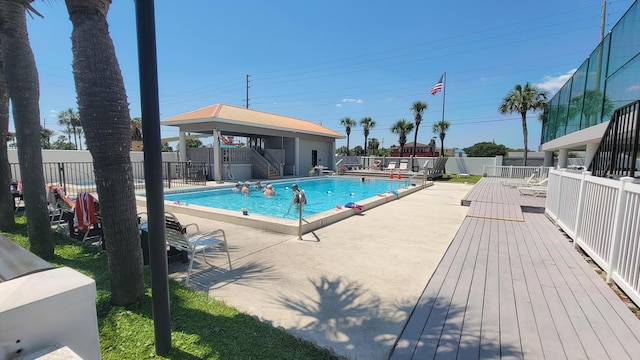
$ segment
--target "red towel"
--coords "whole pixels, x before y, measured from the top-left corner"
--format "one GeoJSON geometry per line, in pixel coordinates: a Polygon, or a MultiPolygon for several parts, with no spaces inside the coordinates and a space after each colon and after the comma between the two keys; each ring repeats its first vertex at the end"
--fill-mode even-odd
{"type": "Polygon", "coordinates": [[[76,200],[76,205],[74,209],[75,214],[74,219],[74,228],[82,232],[86,232],[90,229],[92,225],[97,223],[96,211],[95,210],[94,201],[96,201],[94,196],[89,193],[78,193],[76,200]]]}

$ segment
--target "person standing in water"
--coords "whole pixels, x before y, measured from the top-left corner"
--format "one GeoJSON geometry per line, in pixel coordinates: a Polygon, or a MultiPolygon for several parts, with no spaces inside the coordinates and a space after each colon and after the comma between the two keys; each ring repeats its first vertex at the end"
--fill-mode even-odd
{"type": "Polygon", "coordinates": [[[304,191],[299,189],[297,184],[293,184],[291,188],[292,188],[293,192],[293,196],[292,203],[296,205],[303,205],[307,203],[306,197],[305,196],[304,191]]]}

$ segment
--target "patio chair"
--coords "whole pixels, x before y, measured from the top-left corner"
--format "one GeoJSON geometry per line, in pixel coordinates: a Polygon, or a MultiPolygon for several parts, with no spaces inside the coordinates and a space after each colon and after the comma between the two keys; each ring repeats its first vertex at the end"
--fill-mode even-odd
{"type": "Polygon", "coordinates": [[[396,169],[396,162],[390,162],[387,167],[387,170],[392,171],[396,169]]]}
{"type": "Polygon", "coordinates": [[[533,184],[525,186],[518,186],[518,190],[521,195],[530,195],[536,197],[541,196],[546,197],[548,188],[547,183],[548,179],[544,179],[544,180],[537,184],[533,184]]]}
{"type": "Polygon", "coordinates": [[[408,164],[409,166],[408,162],[404,161],[401,161],[399,166],[399,170],[402,171],[407,171],[408,169],[408,164]]]}
{"type": "Polygon", "coordinates": [[[77,195],[75,204],[73,207],[74,218],[73,219],[73,230],[72,234],[83,242],[87,240],[91,236],[100,236],[100,241],[102,241],[102,230],[99,205],[98,200],[91,194],[86,192],[82,192],[77,195]],[[80,238],[80,233],[83,236],[80,238]]]}
{"type": "Polygon", "coordinates": [[[371,170],[380,170],[381,168],[381,161],[379,160],[375,160],[371,166],[368,168],[371,170]]]}
{"type": "Polygon", "coordinates": [[[175,248],[189,252],[190,255],[188,272],[186,279],[186,285],[188,285],[193,265],[194,258],[198,252],[202,253],[203,260],[210,266],[214,265],[209,263],[206,257],[206,250],[217,248],[226,251],[229,265],[229,270],[232,270],[231,261],[225,232],[222,229],[201,233],[198,224],[193,223],[184,225],[181,225],[176,216],[171,213],[165,212],[166,228],[166,238],[167,244],[175,248]],[[191,233],[188,230],[190,227],[196,231],[191,233]]]}
{"type": "Polygon", "coordinates": [[[535,172],[528,177],[524,179],[513,179],[501,180],[501,184],[507,186],[515,187],[520,186],[525,186],[528,184],[537,183],[537,181],[535,177],[535,172]]]}

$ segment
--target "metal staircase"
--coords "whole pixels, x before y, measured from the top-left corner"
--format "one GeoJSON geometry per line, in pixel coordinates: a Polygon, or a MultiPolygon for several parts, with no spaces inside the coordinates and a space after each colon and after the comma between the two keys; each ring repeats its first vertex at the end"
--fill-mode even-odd
{"type": "Polygon", "coordinates": [[[619,108],[614,112],[594,157],[589,166],[589,170],[593,176],[613,178],[618,178],[626,176],[640,178],[640,173],[638,167],[638,162],[640,134],[640,99],[623,107],[619,108]]]}

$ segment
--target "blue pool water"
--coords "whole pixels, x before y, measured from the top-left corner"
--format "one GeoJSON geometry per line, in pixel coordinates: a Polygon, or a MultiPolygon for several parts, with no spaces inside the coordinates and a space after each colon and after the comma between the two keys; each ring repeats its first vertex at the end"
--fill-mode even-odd
{"type": "Polygon", "coordinates": [[[351,202],[357,203],[362,200],[376,196],[383,193],[396,191],[407,184],[403,181],[398,181],[379,179],[368,179],[364,182],[360,179],[331,177],[306,180],[294,180],[287,182],[272,183],[276,196],[267,197],[263,195],[261,190],[253,190],[253,183],[249,194],[242,194],[228,187],[222,189],[165,194],[165,201],[178,202],[187,206],[192,204],[241,212],[241,208],[246,208],[250,214],[259,214],[274,217],[294,219],[298,219],[298,211],[296,206],[291,206],[293,193],[290,185],[296,182],[305,193],[308,202],[303,208],[303,217],[333,209],[351,202]]]}

